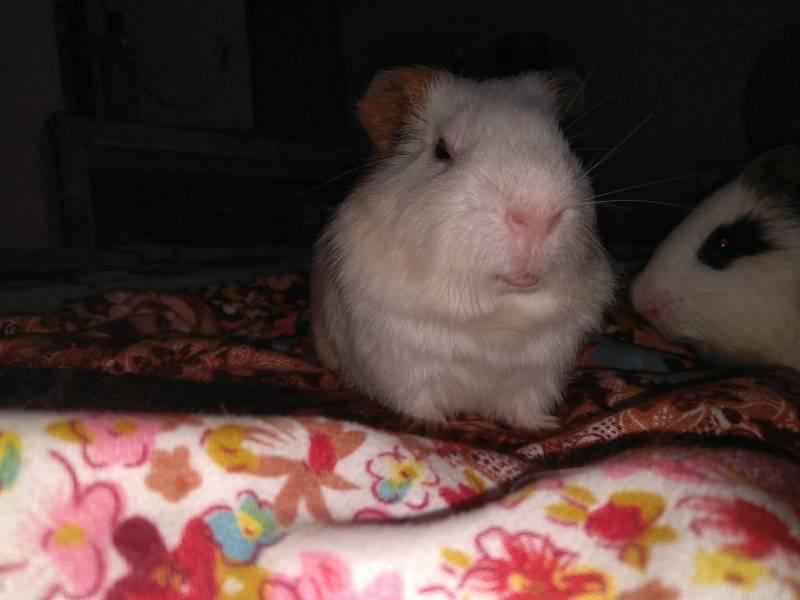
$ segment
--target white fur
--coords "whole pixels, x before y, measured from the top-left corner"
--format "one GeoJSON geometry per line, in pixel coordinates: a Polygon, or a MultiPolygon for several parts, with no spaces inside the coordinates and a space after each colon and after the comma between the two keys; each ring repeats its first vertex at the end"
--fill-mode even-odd
{"type": "Polygon", "coordinates": [[[416,418],[437,422],[463,411],[480,413],[518,426],[543,429],[557,424],[550,414],[560,400],[565,377],[572,366],[585,332],[598,325],[612,292],[612,278],[606,255],[597,240],[588,180],[557,126],[553,92],[539,75],[482,83],[441,74],[433,81],[417,116],[409,126],[409,139],[345,200],[318,244],[312,279],[312,320],[320,357],[349,383],[396,410],[416,418]],[[503,216],[509,207],[543,215],[565,210],[558,228],[543,242],[523,249],[510,235],[503,216]],[[496,277],[532,270],[543,274],[536,289],[515,290],[496,277]],[[433,149],[439,136],[445,136],[453,158],[449,165],[433,159],[433,149]]]}
{"type": "Polygon", "coordinates": [[[785,365],[800,369],[800,223],[787,206],[746,185],[740,177],[702,202],[661,244],[644,270],[635,280],[632,290],[633,305],[642,313],[657,305],[661,308],[653,324],[667,337],[689,343],[708,358],[725,362],[754,362],[785,365]],[[719,226],[729,224],[746,214],[753,214],[768,224],[768,237],[778,248],[762,254],[740,257],[724,270],[715,270],[697,260],[697,251],[707,236],[719,226]]]}

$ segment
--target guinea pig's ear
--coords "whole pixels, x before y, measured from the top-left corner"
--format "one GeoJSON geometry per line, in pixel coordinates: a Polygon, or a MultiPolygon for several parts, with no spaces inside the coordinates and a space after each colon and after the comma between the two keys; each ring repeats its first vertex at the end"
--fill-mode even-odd
{"type": "Polygon", "coordinates": [[[800,204],[800,146],[794,145],[783,145],[759,155],[751,161],[742,173],[741,178],[742,183],[754,190],[767,194],[791,198],[800,204]]]}
{"type": "Polygon", "coordinates": [[[585,112],[585,82],[573,71],[569,69],[557,69],[546,73],[546,82],[554,100],[557,113],[559,120],[570,120],[585,112]]]}
{"type": "Polygon", "coordinates": [[[529,97],[535,104],[540,105],[543,101],[551,108],[559,121],[570,120],[582,113],[585,107],[584,81],[569,69],[559,69],[545,72],[531,72],[521,75],[515,80],[514,84],[524,97],[529,97]]]}
{"type": "Polygon", "coordinates": [[[370,84],[364,96],[358,103],[358,113],[361,124],[366,130],[370,139],[381,155],[388,155],[397,143],[403,128],[419,108],[425,97],[432,82],[439,74],[436,70],[421,66],[395,68],[377,73],[370,84]]]}

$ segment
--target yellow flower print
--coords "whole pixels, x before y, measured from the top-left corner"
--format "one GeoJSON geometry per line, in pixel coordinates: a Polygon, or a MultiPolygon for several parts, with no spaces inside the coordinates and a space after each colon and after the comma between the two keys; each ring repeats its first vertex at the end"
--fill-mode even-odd
{"type": "Polygon", "coordinates": [[[758,580],[769,575],[769,570],[758,561],[748,558],[733,550],[721,550],[714,552],[700,550],[695,556],[695,565],[696,569],[693,578],[693,582],[699,585],[716,585],[727,583],[748,590],[754,589],[758,580]]]}
{"type": "Polygon", "coordinates": [[[0,431],[0,492],[9,489],[14,485],[19,474],[22,456],[22,443],[21,439],[17,433],[12,431],[0,431]]]}
{"type": "Polygon", "coordinates": [[[259,590],[268,579],[268,572],[263,568],[257,565],[244,564],[242,565],[230,564],[219,556],[217,556],[215,568],[215,577],[218,583],[220,600],[248,600],[259,597],[259,590]]]}
{"type": "Polygon", "coordinates": [[[205,447],[211,459],[220,466],[229,471],[250,473],[257,472],[261,462],[258,456],[244,446],[245,441],[257,440],[255,432],[239,425],[222,425],[210,431],[206,436],[204,442],[205,447]]]}

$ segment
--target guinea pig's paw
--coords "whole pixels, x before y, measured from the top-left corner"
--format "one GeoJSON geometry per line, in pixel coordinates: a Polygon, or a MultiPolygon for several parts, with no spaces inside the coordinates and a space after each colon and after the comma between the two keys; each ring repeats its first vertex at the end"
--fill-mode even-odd
{"type": "Polygon", "coordinates": [[[510,405],[505,413],[501,415],[501,419],[514,428],[526,429],[541,434],[549,434],[560,430],[562,426],[560,420],[557,416],[542,413],[538,408],[532,407],[530,402],[517,402],[510,405]]]}
{"type": "Polygon", "coordinates": [[[424,422],[430,425],[446,425],[447,421],[445,416],[437,407],[437,400],[441,400],[431,388],[423,388],[418,393],[408,404],[398,406],[398,409],[406,415],[418,421],[424,422]]]}

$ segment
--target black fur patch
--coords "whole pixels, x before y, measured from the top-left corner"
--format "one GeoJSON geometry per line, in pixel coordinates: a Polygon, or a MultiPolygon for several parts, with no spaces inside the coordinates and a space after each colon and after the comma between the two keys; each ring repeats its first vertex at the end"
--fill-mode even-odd
{"type": "Polygon", "coordinates": [[[752,256],[767,252],[775,248],[766,235],[766,227],[763,221],[748,215],[730,224],[717,227],[705,240],[697,252],[697,260],[715,270],[722,270],[726,268],[736,259],[746,256],[752,256]]]}
{"type": "Polygon", "coordinates": [[[773,202],[777,202],[785,206],[796,215],[800,215],[800,146],[786,145],[774,149],[758,156],[746,167],[742,174],[741,181],[745,186],[773,202]]]}

